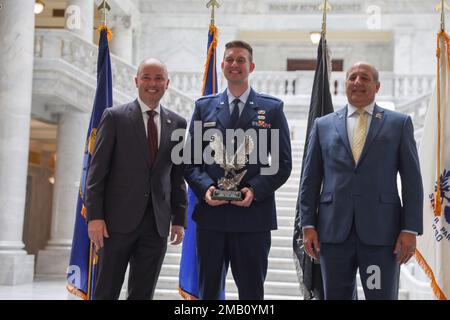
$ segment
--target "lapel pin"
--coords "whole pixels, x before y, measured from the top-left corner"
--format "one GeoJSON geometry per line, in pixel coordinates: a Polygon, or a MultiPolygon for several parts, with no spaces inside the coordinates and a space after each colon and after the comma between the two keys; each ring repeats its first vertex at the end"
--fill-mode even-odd
{"type": "Polygon", "coordinates": [[[169,125],[171,123],[171,119],[167,119],[166,121],[169,125]]]}
{"type": "Polygon", "coordinates": [[[224,104],[223,100],[221,103],[220,101],[220,105],[223,105],[224,104]]]}
{"type": "Polygon", "coordinates": [[[259,110],[256,112],[260,115],[264,115],[265,114],[265,110],[259,110]]]}
{"type": "Polygon", "coordinates": [[[255,103],[253,101],[249,101],[249,104],[253,105],[255,103]]]}
{"type": "Polygon", "coordinates": [[[382,114],[380,113],[376,113],[375,115],[375,119],[376,118],[381,120],[382,118],[382,114]]]}

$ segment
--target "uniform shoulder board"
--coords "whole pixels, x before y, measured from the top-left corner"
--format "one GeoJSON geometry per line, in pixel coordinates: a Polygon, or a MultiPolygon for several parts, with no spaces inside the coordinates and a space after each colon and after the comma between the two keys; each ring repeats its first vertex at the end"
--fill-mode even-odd
{"type": "Polygon", "coordinates": [[[260,99],[261,98],[274,101],[278,102],[282,102],[282,100],[273,96],[266,94],[262,93],[258,94],[260,95],[260,99]]]}
{"type": "Polygon", "coordinates": [[[212,94],[204,96],[201,97],[196,100],[199,100],[209,99],[212,98],[217,97],[221,94],[219,93],[215,93],[217,94],[212,94]]]}

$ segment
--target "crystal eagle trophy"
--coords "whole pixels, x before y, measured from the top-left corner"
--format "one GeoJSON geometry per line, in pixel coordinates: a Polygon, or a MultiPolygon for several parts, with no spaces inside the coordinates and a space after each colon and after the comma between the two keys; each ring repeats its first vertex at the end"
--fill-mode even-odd
{"type": "Polygon", "coordinates": [[[243,199],[241,191],[238,191],[238,187],[247,170],[242,170],[248,161],[247,156],[253,151],[254,143],[250,136],[246,136],[244,142],[240,145],[235,154],[231,155],[231,156],[227,154],[226,149],[220,138],[217,134],[214,134],[209,144],[214,153],[214,161],[225,171],[225,175],[218,180],[218,189],[215,190],[212,196],[212,199],[216,200],[239,201],[243,199]]]}

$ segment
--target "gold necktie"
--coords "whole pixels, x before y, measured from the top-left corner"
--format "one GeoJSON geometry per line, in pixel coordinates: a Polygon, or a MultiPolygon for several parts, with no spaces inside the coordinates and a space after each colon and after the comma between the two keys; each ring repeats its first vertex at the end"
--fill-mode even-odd
{"type": "Polygon", "coordinates": [[[358,115],[358,120],[356,125],[354,129],[353,142],[352,147],[352,151],[355,161],[355,163],[357,163],[361,154],[365,142],[366,136],[366,132],[367,124],[364,110],[359,110],[357,111],[358,115]]]}

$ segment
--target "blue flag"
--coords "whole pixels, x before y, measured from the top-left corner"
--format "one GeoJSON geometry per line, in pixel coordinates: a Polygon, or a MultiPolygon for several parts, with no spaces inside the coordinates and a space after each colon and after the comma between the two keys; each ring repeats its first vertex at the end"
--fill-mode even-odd
{"type": "MultiPolygon", "coordinates": [[[[188,225],[183,242],[179,278],[179,292],[184,299],[193,300],[198,299],[199,295],[198,280],[197,255],[196,252],[196,224],[192,219],[192,214],[197,203],[197,199],[193,191],[189,188],[188,193],[188,225]]],[[[203,96],[217,93],[217,74],[216,65],[217,29],[214,24],[210,24],[208,36],[207,56],[203,79],[202,94],[203,96]]],[[[222,292],[221,298],[225,299],[225,292],[222,292]]]]}
{"type": "Polygon", "coordinates": [[[92,156],[97,129],[102,115],[105,109],[112,106],[113,102],[112,97],[112,80],[110,56],[107,37],[109,31],[106,26],[100,27],[100,35],[97,68],[97,88],[87,136],[83,160],[83,166],[77,204],[75,224],[70,261],[67,273],[67,289],[73,294],[87,300],[91,300],[94,292],[96,256],[93,243],[89,240],[87,227],[86,214],[84,203],[87,176],[89,171],[90,161],[92,156]]]}

